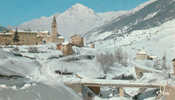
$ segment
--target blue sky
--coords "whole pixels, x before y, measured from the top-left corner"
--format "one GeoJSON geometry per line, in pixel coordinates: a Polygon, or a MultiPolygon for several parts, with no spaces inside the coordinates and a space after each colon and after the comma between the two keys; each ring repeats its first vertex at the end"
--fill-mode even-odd
{"type": "Polygon", "coordinates": [[[134,8],[138,5],[149,0],[1,0],[0,5],[0,25],[6,26],[11,25],[18,25],[26,21],[28,21],[35,18],[38,18],[42,16],[49,16],[58,12],[62,12],[69,8],[73,5],[77,3],[80,3],[91,8],[96,12],[104,12],[111,11],[124,10],[128,10],[134,8]]]}

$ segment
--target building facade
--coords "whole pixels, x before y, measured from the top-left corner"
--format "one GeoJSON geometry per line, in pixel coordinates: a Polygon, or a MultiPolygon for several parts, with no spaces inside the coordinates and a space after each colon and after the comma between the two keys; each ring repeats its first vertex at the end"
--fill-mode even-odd
{"type": "Polygon", "coordinates": [[[139,51],[136,55],[136,60],[146,60],[148,57],[147,53],[144,51],[139,51]]]}
{"type": "Polygon", "coordinates": [[[8,33],[0,34],[0,45],[33,45],[42,44],[42,40],[43,38],[42,37],[38,37],[37,34],[38,33],[34,33],[22,32],[18,32],[19,40],[20,41],[16,42],[13,41],[14,37],[14,33],[10,33],[6,34],[8,33]]]}
{"type": "Polygon", "coordinates": [[[63,43],[61,49],[64,57],[65,56],[72,55],[73,53],[72,45],[69,43],[63,43]]]}
{"type": "Polygon", "coordinates": [[[79,35],[75,35],[71,37],[71,42],[73,46],[83,47],[84,45],[84,41],[83,37],[82,37],[79,35]]]}

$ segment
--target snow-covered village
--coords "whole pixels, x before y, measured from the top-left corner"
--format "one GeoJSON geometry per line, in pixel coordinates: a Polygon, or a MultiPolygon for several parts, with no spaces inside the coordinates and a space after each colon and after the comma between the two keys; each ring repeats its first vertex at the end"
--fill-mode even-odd
{"type": "Polygon", "coordinates": [[[38,2],[31,1],[21,2],[6,0],[8,1],[2,1],[2,8],[0,5],[0,12],[4,13],[3,17],[0,16],[0,100],[175,100],[175,0],[125,0],[95,0],[83,1],[79,0],[65,1],[54,0],[50,3],[45,0],[38,2]],[[21,9],[16,7],[12,6],[16,15],[9,18],[7,13],[11,13],[7,7],[6,13],[3,11],[8,2],[8,6],[15,5],[23,5],[21,9]],[[35,7],[35,5],[39,5],[40,7],[35,7]],[[19,13],[23,13],[18,16],[17,15],[19,13]]]}

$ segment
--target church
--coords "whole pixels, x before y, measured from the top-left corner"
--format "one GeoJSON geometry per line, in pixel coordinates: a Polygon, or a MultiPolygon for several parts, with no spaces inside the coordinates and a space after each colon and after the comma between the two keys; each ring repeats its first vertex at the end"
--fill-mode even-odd
{"type": "Polygon", "coordinates": [[[56,18],[57,17],[53,16],[53,19],[51,27],[51,34],[49,34],[43,35],[43,43],[55,43],[60,44],[64,42],[64,37],[59,34],[57,24],[56,18]]]}

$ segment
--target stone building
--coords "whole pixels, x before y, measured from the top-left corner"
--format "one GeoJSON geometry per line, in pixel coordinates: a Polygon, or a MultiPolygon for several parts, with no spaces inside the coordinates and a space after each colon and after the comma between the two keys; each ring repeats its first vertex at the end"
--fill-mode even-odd
{"type": "Polygon", "coordinates": [[[139,51],[136,55],[136,60],[146,60],[148,57],[147,53],[144,51],[139,51]]]}
{"type": "Polygon", "coordinates": [[[43,35],[41,34],[39,35],[43,37],[43,42],[46,43],[55,43],[60,44],[64,42],[64,37],[59,34],[57,24],[56,18],[54,15],[53,20],[51,26],[51,34],[43,35]]]}
{"type": "Polygon", "coordinates": [[[95,44],[93,43],[91,43],[90,46],[90,48],[95,48],[95,44]]]}
{"type": "Polygon", "coordinates": [[[60,44],[64,43],[65,40],[63,36],[59,36],[58,39],[57,43],[60,44]]]}
{"type": "Polygon", "coordinates": [[[44,38],[40,37],[37,37],[37,33],[26,33],[23,32],[19,33],[19,38],[20,42],[19,40],[19,45],[35,45],[42,44],[42,39],[44,38]]]}
{"type": "Polygon", "coordinates": [[[9,45],[13,43],[13,33],[0,33],[0,45],[9,45]]]}
{"type": "Polygon", "coordinates": [[[82,37],[79,35],[75,35],[71,37],[71,42],[73,46],[83,47],[84,45],[84,41],[83,37],[82,37]]]}
{"type": "Polygon", "coordinates": [[[62,46],[63,48],[62,44],[57,44],[57,50],[62,50],[62,46]]]}
{"type": "Polygon", "coordinates": [[[23,31],[18,32],[19,38],[19,42],[15,42],[14,44],[13,37],[14,39],[14,33],[16,32],[12,31],[11,33],[0,33],[0,45],[35,45],[40,44],[51,43],[55,43],[60,44],[64,42],[64,37],[61,36],[58,32],[57,27],[57,23],[56,18],[54,15],[53,20],[51,27],[51,33],[50,35],[48,31],[39,32],[35,32],[27,31],[29,32],[23,31]]]}
{"type": "Polygon", "coordinates": [[[58,36],[60,36],[57,29],[57,23],[55,15],[53,18],[51,29],[51,35],[52,41],[50,42],[57,43],[58,41],[58,36]]]}
{"type": "Polygon", "coordinates": [[[72,55],[73,53],[72,44],[71,44],[68,42],[64,43],[62,43],[62,48],[61,49],[64,56],[72,55]]]}
{"type": "Polygon", "coordinates": [[[13,39],[14,37],[14,33],[8,33],[0,34],[0,45],[33,45],[42,44],[42,40],[43,38],[42,37],[38,37],[37,34],[38,33],[34,33],[22,32],[18,32],[19,38],[19,42],[15,43],[14,43],[13,39]]]}

